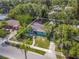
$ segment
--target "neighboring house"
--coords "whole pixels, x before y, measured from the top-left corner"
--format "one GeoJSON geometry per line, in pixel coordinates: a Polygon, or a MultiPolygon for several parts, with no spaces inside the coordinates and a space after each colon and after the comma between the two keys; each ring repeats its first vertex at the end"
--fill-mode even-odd
{"type": "Polygon", "coordinates": [[[7,22],[7,26],[5,26],[5,29],[10,29],[15,30],[19,29],[20,24],[19,21],[15,20],[11,19],[13,20],[8,20],[7,22]]]}
{"type": "Polygon", "coordinates": [[[36,22],[32,24],[32,30],[34,31],[30,32],[31,36],[33,33],[33,35],[42,36],[46,36],[47,35],[47,31],[46,33],[44,26],[41,24],[37,22],[36,22]]]}
{"type": "Polygon", "coordinates": [[[3,11],[3,14],[7,14],[9,12],[10,8],[6,6],[4,6],[2,7],[3,11]]]}
{"type": "Polygon", "coordinates": [[[0,14],[0,21],[3,20],[5,20],[5,18],[8,18],[6,14],[0,14]]]}
{"type": "Polygon", "coordinates": [[[61,11],[62,9],[59,5],[55,5],[54,7],[53,5],[54,11],[61,11]]]}
{"type": "Polygon", "coordinates": [[[79,41],[79,36],[77,36],[72,38],[76,39],[75,40],[79,41]]]}
{"type": "Polygon", "coordinates": [[[4,3],[0,2],[0,8],[3,9],[3,12],[1,13],[6,14],[9,12],[10,8],[6,5],[4,3]]]}
{"type": "Polygon", "coordinates": [[[68,6],[67,7],[66,5],[65,10],[71,10],[75,7],[68,6]]]}
{"type": "Polygon", "coordinates": [[[32,24],[32,28],[34,32],[35,31],[45,32],[44,27],[43,25],[37,22],[36,22],[32,24]]]}
{"type": "Polygon", "coordinates": [[[79,25],[76,25],[77,28],[79,28],[79,25]]]}
{"type": "Polygon", "coordinates": [[[77,25],[73,25],[73,27],[79,28],[79,24],[77,25]]]}
{"type": "Polygon", "coordinates": [[[4,7],[3,6],[3,3],[0,2],[0,8],[4,7]]]}

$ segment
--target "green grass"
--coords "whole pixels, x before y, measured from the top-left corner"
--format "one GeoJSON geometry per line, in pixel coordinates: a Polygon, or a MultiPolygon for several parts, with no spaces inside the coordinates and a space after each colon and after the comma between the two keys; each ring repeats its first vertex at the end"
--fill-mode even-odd
{"type": "Polygon", "coordinates": [[[25,29],[24,27],[20,27],[17,33],[16,38],[17,36],[17,35],[25,29]]]}
{"type": "Polygon", "coordinates": [[[50,43],[48,39],[45,37],[36,37],[35,43],[36,44],[34,45],[39,47],[48,49],[49,47],[49,43],[50,43]]]}
{"type": "Polygon", "coordinates": [[[27,38],[29,39],[22,39],[19,41],[17,42],[23,42],[21,43],[26,42],[26,44],[32,45],[33,42],[31,38],[27,38]]]}
{"type": "Polygon", "coordinates": [[[28,38],[30,39],[23,40],[26,41],[26,44],[32,45],[33,42],[32,39],[28,38]]]}
{"type": "Polygon", "coordinates": [[[57,58],[58,59],[66,59],[64,57],[57,55],[56,54],[57,58]]]}
{"type": "Polygon", "coordinates": [[[20,42],[24,42],[25,40],[26,44],[27,44],[31,45],[32,43],[32,37],[28,36],[26,36],[24,32],[23,37],[25,38],[20,38],[22,37],[18,36],[20,32],[21,32],[26,29],[24,27],[20,27],[20,28],[17,33],[16,36],[16,38],[11,39],[14,41],[20,42]]]}
{"type": "Polygon", "coordinates": [[[32,48],[28,48],[30,49],[28,50],[39,54],[44,55],[46,53],[43,51],[32,48]]]}
{"type": "Polygon", "coordinates": [[[4,38],[8,33],[9,35],[9,31],[6,31],[2,29],[0,29],[0,37],[4,38]]]}
{"type": "Polygon", "coordinates": [[[23,39],[11,39],[14,41],[24,43],[22,42],[26,42],[26,44],[32,45],[33,41],[32,38],[27,38],[23,39]]]}
{"type": "MultiPolygon", "coordinates": [[[[30,51],[43,55],[46,53],[43,51],[32,48],[31,49],[29,46],[28,51],[30,51]]],[[[13,43],[6,42],[7,44],[21,49],[24,49],[22,47],[20,48],[20,45],[17,45],[13,43]]]]}
{"type": "Polygon", "coordinates": [[[8,59],[8,58],[0,55],[0,59],[8,59]]]}

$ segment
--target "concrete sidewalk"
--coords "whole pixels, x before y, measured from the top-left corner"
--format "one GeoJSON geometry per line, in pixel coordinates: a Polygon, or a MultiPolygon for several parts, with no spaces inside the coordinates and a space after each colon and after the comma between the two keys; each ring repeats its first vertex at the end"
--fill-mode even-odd
{"type": "MultiPolygon", "coordinates": [[[[0,46],[0,55],[7,57],[10,59],[25,59],[24,51],[22,50],[11,46],[3,47],[0,46]]],[[[32,52],[28,52],[27,55],[27,59],[44,59],[46,58],[42,55],[32,52]]]]}
{"type": "Polygon", "coordinates": [[[55,48],[55,44],[52,42],[50,42],[49,50],[48,53],[47,51],[45,55],[46,59],[57,59],[56,56],[55,48]]]}

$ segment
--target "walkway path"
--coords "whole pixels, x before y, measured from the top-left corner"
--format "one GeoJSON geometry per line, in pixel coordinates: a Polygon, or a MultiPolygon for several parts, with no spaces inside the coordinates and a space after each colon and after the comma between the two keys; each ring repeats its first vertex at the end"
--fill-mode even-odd
{"type": "Polygon", "coordinates": [[[32,46],[36,45],[35,44],[35,36],[33,36],[33,41],[32,46]]]}
{"type": "Polygon", "coordinates": [[[51,50],[44,55],[49,59],[57,59],[56,56],[55,48],[55,44],[52,42],[50,42],[49,50],[51,50]]]}
{"type": "Polygon", "coordinates": [[[55,51],[55,44],[52,42],[50,42],[49,50],[55,51]]]}
{"type": "Polygon", "coordinates": [[[0,41],[0,45],[5,42],[9,40],[14,37],[17,33],[17,31],[14,31],[12,32],[0,41]]]}
{"type": "MultiPolygon", "coordinates": [[[[46,49],[34,46],[30,45],[29,44],[30,47],[35,49],[45,51],[46,52],[50,50],[46,49]]],[[[16,44],[22,44],[24,43],[14,41],[8,40],[8,42],[16,44]]]]}
{"type": "MultiPolygon", "coordinates": [[[[55,46],[51,45],[53,44],[51,42],[50,47],[49,49],[46,49],[34,46],[30,45],[29,44],[30,47],[38,50],[45,51],[46,52],[45,57],[45,59],[56,59],[55,49],[54,51],[55,46]],[[54,47],[53,49],[51,48],[54,47]]],[[[23,43],[19,42],[9,40],[8,42],[16,44],[21,44],[23,43]]]]}

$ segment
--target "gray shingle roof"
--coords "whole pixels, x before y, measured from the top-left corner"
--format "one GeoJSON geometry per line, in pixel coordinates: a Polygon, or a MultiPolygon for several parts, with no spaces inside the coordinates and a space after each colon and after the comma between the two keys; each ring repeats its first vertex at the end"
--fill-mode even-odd
{"type": "Polygon", "coordinates": [[[11,19],[13,20],[8,20],[7,22],[9,26],[11,26],[16,27],[20,25],[19,21],[15,20],[11,19]]]}

